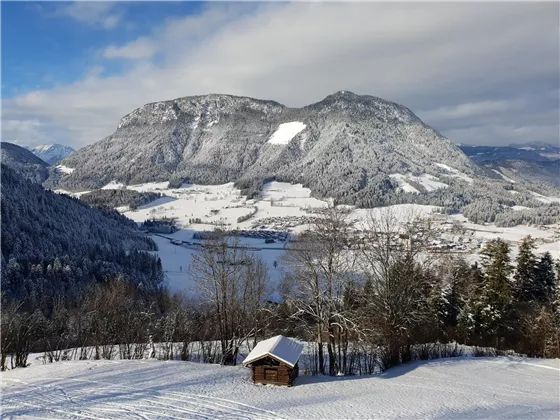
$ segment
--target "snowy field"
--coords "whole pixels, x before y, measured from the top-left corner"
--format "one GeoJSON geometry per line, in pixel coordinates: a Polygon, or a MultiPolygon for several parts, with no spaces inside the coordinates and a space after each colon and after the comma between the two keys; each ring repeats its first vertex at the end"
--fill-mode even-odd
{"type": "Polygon", "coordinates": [[[55,365],[44,365],[33,360],[31,367],[2,372],[2,419],[230,419],[456,419],[558,419],[560,411],[559,392],[560,362],[556,360],[507,358],[463,358],[411,363],[393,368],[384,373],[369,376],[347,377],[300,376],[292,388],[251,384],[249,368],[171,361],[144,360],[140,361],[78,361],[60,362],[55,365]]]}
{"type": "MultiPolygon", "coordinates": [[[[170,290],[185,292],[188,296],[197,292],[189,279],[188,270],[196,244],[202,242],[192,239],[195,232],[214,230],[216,226],[222,225],[230,229],[253,231],[281,231],[297,233],[306,228],[316,215],[316,211],[329,205],[329,200],[319,200],[311,196],[311,190],[299,184],[272,182],[265,185],[260,200],[247,199],[232,183],[220,185],[204,185],[184,184],[181,188],[167,189],[168,182],[161,182],[127,186],[116,182],[110,182],[103,189],[125,188],[142,192],[158,192],[167,196],[156,200],[133,211],[123,207],[117,210],[139,223],[151,218],[175,217],[180,230],[170,235],[152,236],[159,248],[159,253],[170,290]],[[189,244],[173,245],[170,240],[190,242],[189,244]],[[248,216],[246,221],[237,222],[243,216],[248,216]]],[[[525,236],[530,234],[538,240],[537,252],[550,251],[555,259],[560,257],[560,227],[552,226],[546,229],[526,226],[518,226],[510,228],[499,228],[491,224],[479,225],[468,222],[462,215],[447,216],[447,219],[461,224],[463,228],[474,232],[475,238],[485,241],[501,237],[512,243],[512,258],[517,254],[516,244],[525,236]]],[[[286,243],[282,241],[266,244],[264,239],[241,237],[241,245],[250,247],[254,253],[266,262],[274,284],[281,278],[284,269],[281,259],[286,243]]],[[[408,181],[421,185],[428,191],[448,187],[432,175],[392,174],[403,190],[413,192],[414,188],[408,181]]],[[[436,206],[404,204],[389,207],[399,220],[411,220],[415,217],[432,217],[439,211],[436,206]]],[[[360,209],[351,208],[350,219],[354,221],[357,228],[364,228],[369,218],[379,218],[388,208],[360,209]]],[[[285,140],[302,126],[294,123],[280,133],[285,140]]],[[[450,167],[437,165],[446,175],[467,176],[450,167]]],[[[470,252],[465,255],[471,261],[478,259],[478,254],[470,252]]],[[[555,198],[541,196],[540,198],[550,200],[555,198]]],[[[83,193],[72,193],[77,197],[83,193]]]]}
{"type": "MultiPolygon", "coordinates": [[[[314,211],[328,206],[329,202],[311,197],[311,190],[299,184],[272,182],[265,185],[260,200],[249,200],[231,183],[220,185],[203,185],[185,184],[180,188],[168,190],[166,182],[126,186],[127,189],[143,192],[159,192],[167,195],[133,211],[125,209],[118,209],[126,216],[139,223],[153,217],[175,217],[180,230],[172,234],[152,236],[159,249],[158,254],[165,272],[166,282],[171,291],[179,291],[192,296],[198,292],[188,272],[196,244],[203,241],[193,239],[193,233],[203,231],[212,231],[217,225],[224,225],[229,229],[284,231],[296,233],[304,229],[315,215],[314,211]],[[237,222],[238,218],[249,214],[253,215],[245,221],[237,222]],[[175,245],[169,241],[186,241],[191,244],[175,245]]],[[[242,237],[240,241],[243,246],[251,247],[251,251],[266,262],[273,284],[277,285],[284,268],[281,260],[286,243],[281,241],[268,244],[262,239],[242,237]]],[[[428,206],[406,204],[392,206],[396,216],[403,219],[416,215],[430,216],[438,208],[434,206],[428,206]]],[[[355,220],[358,226],[363,225],[370,215],[367,210],[353,209],[350,218],[355,220]]],[[[122,183],[110,182],[103,189],[114,189],[123,188],[122,183]]],[[[378,218],[383,209],[374,209],[371,214],[378,218]]],[[[270,291],[270,299],[278,294],[274,288],[270,291]]]]}

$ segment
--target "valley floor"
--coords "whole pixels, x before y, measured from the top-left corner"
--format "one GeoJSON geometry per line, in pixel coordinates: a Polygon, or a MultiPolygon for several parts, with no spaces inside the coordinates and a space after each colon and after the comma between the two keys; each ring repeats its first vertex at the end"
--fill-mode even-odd
{"type": "Polygon", "coordinates": [[[106,419],[242,419],[274,419],[278,418],[311,419],[380,418],[384,419],[409,418],[481,418],[558,419],[560,411],[560,360],[505,358],[463,358],[413,362],[376,375],[346,378],[342,377],[300,376],[292,388],[251,384],[249,368],[172,361],[166,362],[154,360],[128,361],[73,361],[44,365],[36,359],[31,360],[31,367],[2,372],[2,418],[64,419],[71,418],[106,419]]]}
{"type": "MultiPolygon", "coordinates": [[[[166,196],[132,210],[125,207],[116,209],[139,224],[150,218],[175,218],[179,229],[176,233],[152,236],[158,247],[167,285],[171,291],[184,293],[188,296],[195,296],[198,292],[188,271],[196,244],[205,241],[193,239],[194,232],[212,231],[219,225],[256,234],[270,232],[284,232],[297,233],[309,226],[317,210],[328,206],[328,200],[319,200],[311,196],[311,190],[300,185],[274,181],[266,184],[259,200],[249,200],[231,183],[220,185],[205,185],[185,184],[180,188],[167,188],[169,182],[149,183],[125,187],[130,190],[141,192],[158,192],[166,196]]],[[[438,214],[438,207],[426,205],[400,204],[387,207],[371,209],[352,208],[349,218],[359,230],[365,228],[370,218],[378,219],[388,210],[400,221],[412,220],[416,217],[431,218],[437,239],[435,246],[455,252],[471,262],[477,260],[483,245],[491,239],[502,238],[508,241],[512,247],[512,259],[516,256],[518,242],[528,234],[536,239],[537,253],[549,251],[554,258],[560,258],[560,225],[500,228],[492,224],[478,225],[470,222],[461,214],[449,216],[438,214]],[[453,225],[458,225],[460,232],[452,232],[453,225]]],[[[240,237],[240,245],[248,247],[265,262],[274,285],[278,284],[283,275],[284,266],[282,259],[286,242],[276,239],[274,243],[266,243],[264,237],[240,237]]],[[[111,182],[103,189],[114,189],[125,188],[122,184],[111,182]]],[[[274,300],[277,293],[273,291],[270,298],[274,300]]],[[[78,197],[83,193],[72,193],[78,197]]],[[[442,186],[428,184],[435,188],[442,186]]]]}

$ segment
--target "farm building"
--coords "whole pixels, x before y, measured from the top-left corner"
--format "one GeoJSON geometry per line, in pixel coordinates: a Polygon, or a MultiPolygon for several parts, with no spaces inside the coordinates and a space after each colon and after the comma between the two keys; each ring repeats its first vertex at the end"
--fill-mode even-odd
{"type": "Polygon", "coordinates": [[[279,335],[269,339],[259,342],[246,358],[243,362],[243,366],[251,366],[252,370],[252,380],[256,383],[282,385],[291,386],[297,377],[299,372],[298,361],[304,346],[292,339],[279,335]]]}

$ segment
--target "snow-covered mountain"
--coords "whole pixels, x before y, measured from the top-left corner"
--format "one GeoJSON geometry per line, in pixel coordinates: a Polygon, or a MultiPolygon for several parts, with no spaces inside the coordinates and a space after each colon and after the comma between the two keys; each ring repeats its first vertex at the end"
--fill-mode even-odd
{"type": "Polygon", "coordinates": [[[48,178],[48,164],[23,147],[7,142],[0,142],[1,156],[1,163],[9,167],[22,177],[39,184],[43,183],[48,178]]]}
{"type": "Polygon", "coordinates": [[[45,145],[31,146],[25,147],[30,151],[44,161],[51,165],[59,162],[76,151],[71,147],[59,144],[47,144],[45,145]]]}
{"type": "Polygon", "coordinates": [[[473,146],[463,145],[459,146],[462,151],[482,168],[495,173],[498,172],[517,182],[523,181],[534,186],[540,184],[560,190],[560,147],[544,143],[529,143],[525,145],[514,145],[498,147],[486,146],[473,146]]]}
{"type": "Polygon", "coordinates": [[[454,144],[424,123],[406,107],[380,98],[340,91],[314,104],[300,108],[290,108],[276,102],[221,94],[187,97],[144,105],[122,118],[115,133],[96,143],[81,149],[63,160],[60,164],[75,170],[49,180],[58,187],[71,190],[96,189],[112,181],[128,184],[183,178],[198,183],[215,184],[233,181],[246,191],[257,190],[266,179],[303,183],[317,195],[334,197],[346,202],[368,203],[369,198],[395,188],[396,184],[389,175],[394,173],[436,176],[459,173],[468,178],[485,177],[484,173],[454,144]]]}

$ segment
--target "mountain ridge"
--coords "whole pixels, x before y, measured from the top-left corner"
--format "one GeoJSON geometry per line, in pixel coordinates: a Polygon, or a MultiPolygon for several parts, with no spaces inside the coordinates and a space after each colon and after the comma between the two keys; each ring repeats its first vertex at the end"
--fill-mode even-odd
{"type": "Polygon", "coordinates": [[[33,146],[26,146],[25,148],[30,151],[35,155],[46,162],[51,165],[55,164],[59,162],[66,157],[75,152],[75,150],[71,147],[55,143],[53,144],[45,144],[33,146]]]}
{"type": "Polygon", "coordinates": [[[113,180],[129,184],[180,178],[203,184],[218,184],[232,181],[248,192],[257,192],[264,181],[272,178],[285,181],[303,183],[320,196],[330,196],[347,203],[366,205],[372,197],[396,189],[390,178],[391,173],[425,173],[447,175],[437,164],[443,164],[474,178],[485,177],[484,173],[444,136],[424,123],[407,107],[371,95],[359,95],[346,91],[338,91],[315,103],[299,108],[291,108],[274,101],[222,94],[199,95],[146,104],[121,118],[115,133],[66,157],[60,164],[75,170],[49,180],[50,184],[71,190],[99,188],[113,180]],[[304,128],[281,144],[270,143],[270,139],[283,124],[302,124],[304,128]]]}

